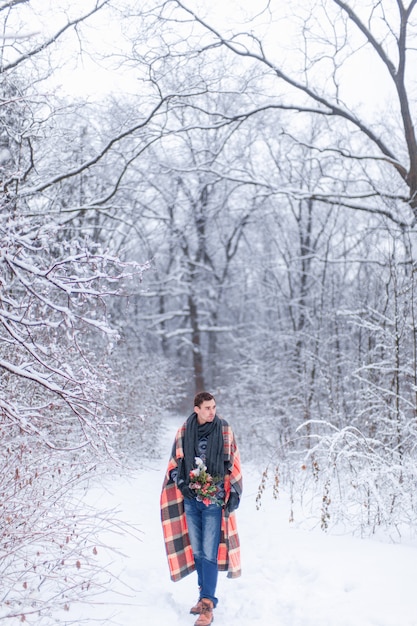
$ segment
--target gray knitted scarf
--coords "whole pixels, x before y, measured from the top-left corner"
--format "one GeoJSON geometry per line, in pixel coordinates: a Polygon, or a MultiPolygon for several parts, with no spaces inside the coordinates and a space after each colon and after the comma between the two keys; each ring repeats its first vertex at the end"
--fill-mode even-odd
{"type": "Polygon", "coordinates": [[[188,485],[189,481],[189,473],[195,466],[195,457],[199,456],[199,451],[198,440],[204,437],[208,439],[206,455],[206,461],[207,471],[214,477],[224,477],[224,447],[222,427],[222,420],[216,415],[213,421],[199,426],[196,413],[194,411],[187,419],[183,442],[184,459],[182,477],[188,485]]]}

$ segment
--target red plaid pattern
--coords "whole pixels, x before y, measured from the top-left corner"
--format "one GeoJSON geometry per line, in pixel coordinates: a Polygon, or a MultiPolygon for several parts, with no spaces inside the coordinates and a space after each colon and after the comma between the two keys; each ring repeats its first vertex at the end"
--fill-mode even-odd
{"type": "MultiPolygon", "coordinates": [[[[183,458],[183,439],[186,423],[178,429],[175,440],[175,455],[169,459],[167,470],[163,484],[160,503],[161,507],[161,517],[164,539],[171,579],[176,582],[195,570],[194,558],[189,539],[182,494],[173,482],[169,482],[169,477],[171,470],[177,467],[177,459],[183,458]]],[[[227,514],[223,508],[221,537],[218,554],[218,570],[227,571],[230,578],[235,578],[241,575],[240,546],[235,513],[227,514]]],[[[228,473],[225,478],[226,502],[230,492],[231,483],[239,495],[242,493],[242,479],[239,453],[233,431],[226,421],[222,419],[225,458],[229,459],[228,473]]]]}

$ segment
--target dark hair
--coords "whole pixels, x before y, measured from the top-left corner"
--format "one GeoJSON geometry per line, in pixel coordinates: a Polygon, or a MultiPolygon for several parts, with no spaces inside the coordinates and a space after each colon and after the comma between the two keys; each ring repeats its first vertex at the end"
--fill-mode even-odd
{"type": "Polygon", "coordinates": [[[192,406],[196,406],[200,407],[202,403],[208,401],[215,400],[214,396],[211,393],[204,391],[197,393],[194,399],[194,405],[192,406]]]}

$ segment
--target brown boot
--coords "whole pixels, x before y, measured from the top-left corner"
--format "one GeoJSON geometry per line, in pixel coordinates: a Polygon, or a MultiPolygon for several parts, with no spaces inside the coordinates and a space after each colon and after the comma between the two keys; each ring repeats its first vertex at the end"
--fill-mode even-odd
{"type": "Polygon", "coordinates": [[[202,609],[202,601],[200,598],[197,603],[190,609],[190,614],[197,615],[198,615],[201,613],[202,609]]]}
{"type": "Polygon", "coordinates": [[[211,600],[203,598],[201,601],[202,605],[201,613],[200,613],[199,617],[193,626],[208,626],[212,623],[214,619],[213,614],[213,603],[211,600]]]}

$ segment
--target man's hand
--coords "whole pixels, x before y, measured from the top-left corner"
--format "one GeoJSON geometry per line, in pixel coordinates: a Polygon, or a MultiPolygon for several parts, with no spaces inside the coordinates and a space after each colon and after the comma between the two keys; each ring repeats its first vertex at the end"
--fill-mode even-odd
{"type": "Polygon", "coordinates": [[[229,498],[225,506],[226,511],[230,513],[237,509],[238,508],[240,503],[240,499],[239,495],[235,492],[231,490],[229,497],[229,498]]]}
{"type": "Polygon", "coordinates": [[[194,498],[194,493],[186,483],[181,483],[183,484],[179,485],[179,488],[185,500],[186,499],[190,499],[194,498]]]}

